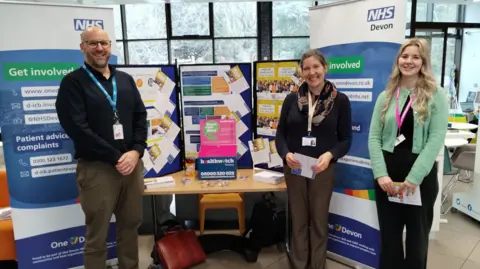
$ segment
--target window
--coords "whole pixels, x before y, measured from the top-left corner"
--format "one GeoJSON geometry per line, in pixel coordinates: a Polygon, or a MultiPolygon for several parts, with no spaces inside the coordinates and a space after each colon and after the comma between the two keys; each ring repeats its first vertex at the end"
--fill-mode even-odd
{"type": "MultiPolygon", "coordinates": [[[[427,3],[417,2],[416,18],[415,21],[419,22],[423,22],[427,21],[428,8],[427,3]]],[[[410,30],[411,17],[412,7],[412,2],[410,1],[408,3],[407,1],[406,19],[406,23],[407,25],[406,29],[405,36],[410,36],[411,31],[410,30]]]]}
{"type": "MultiPolygon", "coordinates": [[[[431,63],[433,71],[437,84],[441,85],[442,66],[443,50],[443,42],[444,38],[443,36],[443,32],[435,32],[431,33],[419,33],[416,35],[425,38],[430,42],[431,46],[431,63]],[[428,36],[424,35],[428,34],[428,36]]],[[[446,56],[446,60],[444,78],[444,82],[443,86],[448,88],[449,84],[451,80],[450,74],[455,65],[454,64],[455,51],[456,41],[454,37],[449,37],[447,40],[446,56]]]]}
{"type": "Polygon", "coordinates": [[[214,3],[214,30],[215,62],[221,63],[230,62],[251,62],[257,60],[257,2],[229,2],[227,3],[214,3]]]}
{"type": "Polygon", "coordinates": [[[433,22],[457,22],[458,20],[458,15],[459,5],[455,4],[434,4],[433,7],[433,22]]]}
{"type": "Polygon", "coordinates": [[[272,46],[273,52],[273,60],[287,60],[300,59],[303,53],[310,48],[310,42],[309,38],[274,38],[272,46]]]}
{"type": "Polygon", "coordinates": [[[182,36],[191,35],[208,36],[210,35],[209,20],[209,3],[171,3],[172,36],[182,36]]]}
{"type": "Polygon", "coordinates": [[[127,39],[152,39],[165,38],[167,37],[166,30],[165,5],[161,4],[135,4],[133,5],[125,5],[125,12],[127,28],[127,39]]]}
{"type": "Polygon", "coordinates": [[[128,42],[130,64],[168,64],[168,50],[167,41],[162,40],[158,41],[153,40],[151,41],[132,41],[128,42]]]}
{"type": "Polygon", "coordinates": [[[273,34],[272,47],[272,55],[273,60],[279,60],[298,59],[310,47],[309,42],[309,10],[314,4],[314,2],[308,1],[293,1],[289,2],[273,2],[272,11],[272,30],[273,34]]]}
{"type": "Polygon", "coordinates": [[[289,1],[287,2],[273,2],[272,11],[272,28],[274,37],[283,36],[309,36],[309,8],[315,4],[312,2],[289,1]]]}
{"type": "Polygon", "coordinates": [[[465,22],[470,23],[480,23],[480,4],[471,4],[465,6],[465,22]]]}
{"type": "Polygon", "coordinates": [[[123,39],[122,24],[121,14],[120,5],[116,5],[114,6],[110,6],[108,7],[113,7],[114,11],[114,16],[115,34],[115,39],[119,40],[123,39]]]}
{"type": "Polygon", "coordinates": [[[116,54],[115,54],[117,57],[117,64],[125,64],[124,49],[123,43],[120,41],[116,41],[116,54]]]}
{"type": "Polygon", "coordinates": [[[228,3],[214,3],[214,37],[257,37],[257,2],[230,2],[228,3]]]}
{"type": "Polygon", "coordinates": [[[257,60],[257,39],[215,39],[215,63],[242,62],[252,62],[257,60]]]}
{"type": "Polygon", "coordinates": [[[168,53],[166,24],[165,5],[161,4],[135,4],[133,5],[125,5],[125,19],[127,27],[126,36],[124,37],[128,50],[128,64],[168,64],[168,53]]]}
{"type": "Polygon", "coordinates": [[[185,64],[208,63],[213,63],[213,51],[212,40],[171,40],[171,57],[172,63],[175,62],[175,58],[179,64],[185,64]]]}

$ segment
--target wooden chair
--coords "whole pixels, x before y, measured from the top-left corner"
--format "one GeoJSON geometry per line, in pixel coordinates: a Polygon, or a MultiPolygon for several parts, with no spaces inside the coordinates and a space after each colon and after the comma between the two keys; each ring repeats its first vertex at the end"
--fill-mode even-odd
{"type": "MultiPolygon", "coordinates": [[[[0,261],[16,260],[16,252],[15,243],[12,220],[0,220],[0,261]]],[[[0,208],[6,207],[10,207],[10,199],[8,189],[7,179],[5,170],[0,170],[0,208]]]]}
{"type": "Polygon", "coordinates": [[[222,194],[199,194],[199,214],[200,230],[200,234],[204,234],[205,216],[207,209],[218,209],[233,208],[237,210],[238,215],[239,227],[239,231],[241,235],[245,230],[245,217],[244,200],[243,193],[224,193],[222,194]]]}

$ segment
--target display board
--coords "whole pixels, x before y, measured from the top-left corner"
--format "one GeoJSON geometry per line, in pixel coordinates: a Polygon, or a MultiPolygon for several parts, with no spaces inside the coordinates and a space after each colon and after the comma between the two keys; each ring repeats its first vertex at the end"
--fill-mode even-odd
{"type": "Polygon", "coordinates": [[[200,120],[211,118],[231,118],[236,120],[237,146],[237,152],[238,168],[252,168],[252,159],[250,154],[248,154],[248,142],[252,137],[251,125],[252,121],[251,109],[252,105],[251,83],[252,77],[251,64],[217,64],[215,65],[180,65],[181,97],[182,108],[183,112],[182,117],[183,123],[185,156],[187,163],[197,159],[200,146],[200,120]]]}
{"type": "Polygon", "coordinates": [[[134,79],[143,101],[147,110],[147,118],[148,130],[147,147],[143,156],[144,168],[144,178],[157,177],[177,172],[183,169],[182,156],[180,148],[180,112],[178,102],[176,79],[176,67],[172,65],[165,66],[161,65],[118,65],[117,68],[131,75],[134,79]]]}
{"type": "Polygon", "coordinates": [[[346,93],[351,103],[353,140],[350,151],[339,162],[336,169],[335,189],[331,201],[329,223],[329,237],[328,250],[357,264],[377,268],[380,249],[379,230],[374,191],[374,182],[368,150],[368,137],[371,118],[377,97],[385,88],[399,49],[405,38],[407,0],[364,0],[327,4],[313,7],[310,12],[310,36],[311,48],[320,50],[326,56],[329,68],[326,78],[335,84],[340,92],[346,93]]]}
{"type": "MultiPolygon", "coordinates": [[[[254,97],[256,116],[256,121],[255,138],[268,139],[270,146],[270,154],[277,155],[275,141],[276,131],[279,120],[283,102],[287,95],[292,92],[297,92],[299,87],[304,82],[300,75],[299,60],[290,60],[288,61],[275,61],[255,62],[254,67],[255,71],[254,82],[255,88],[254,97]]],[[[273,158],[269,157],[269,164],[258,164],[256,167],[278,171],[282,171],[283,165],[277,166],[271,165],[273,158]]]]}
{"type": "MultiPolygon", "coordinates": [[[[86,27],[93,25],[104,28],[110,35],[113,50],[115,45],[113,10],[109,8],[24,3],[0,2],[0,25],[16,25],[12,27],[0,27],[0,35],[3,39],[0,43],[0,114],[4,154],[7,173],[17,254],[18,265],[19,269],[29,269],[46,268],[50,269],[83,268],[83,250],[85,230],[85,216],[77,200],[78,194],[76,183],[76,164],[72,142],[60,126],[55,108],[56,97],[61,79],[67,74],[83,65],[84,57],[79,48],[80,34],[86,27]],[[20,20],[19,14],[29,14],[20,20]],[[55,26],[54,30],[48,30],[55,26]]],[[[113,218],[107,240],[108,256],[107,265],[117,265],[115,246],[115,227],[113,218]]],[[[116,63],[116,56],[112,55],[110,63],[116,63]]]]}

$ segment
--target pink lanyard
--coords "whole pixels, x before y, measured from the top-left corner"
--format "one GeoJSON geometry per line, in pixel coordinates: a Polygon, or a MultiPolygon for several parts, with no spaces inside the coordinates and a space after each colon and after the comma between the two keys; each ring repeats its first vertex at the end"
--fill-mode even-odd
{"type": "Polygon", "coordinates": [[[414,95],[411,96],[410,100],[402,114],[401,118],[400,115],[398,102],[400,89],[398,87],[396,95],[396,118],[399,131],[405,119],[406,115],[412,104],[413,103],[414,95]]]}

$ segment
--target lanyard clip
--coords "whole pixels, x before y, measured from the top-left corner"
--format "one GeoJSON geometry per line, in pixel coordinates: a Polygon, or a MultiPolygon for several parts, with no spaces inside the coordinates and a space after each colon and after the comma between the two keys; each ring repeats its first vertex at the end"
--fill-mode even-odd
{"type": "Polygon", "coordinates": [[[120,123],[119,122],[119,118],[118,114],[116,110],[114,110],[114,114],[113,119],[116,124],[120,123]]]}

